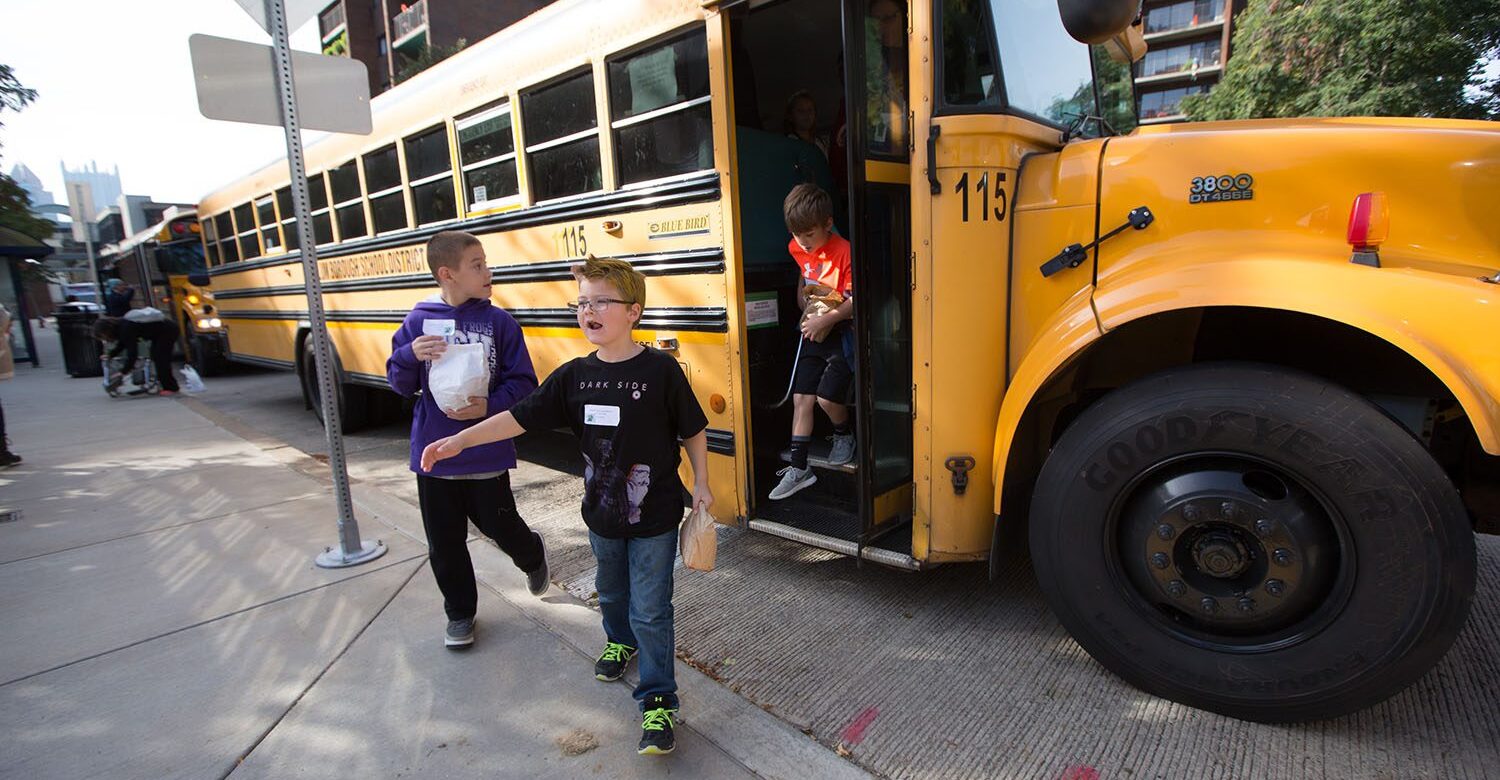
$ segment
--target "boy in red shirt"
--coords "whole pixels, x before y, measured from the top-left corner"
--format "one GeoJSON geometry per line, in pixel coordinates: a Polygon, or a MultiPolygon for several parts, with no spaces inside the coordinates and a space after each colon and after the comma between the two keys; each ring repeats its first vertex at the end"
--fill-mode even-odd
{"type": "Polygon", "coordinates": [[[784,202],[784,218],[793,238],[787,249],[799,266],[801,278],[797,302],[804,313],[801,325],[802,339],[793,386],[794,409],[791,446],[792,464],[778,472],[782,479],[769,495],[772,500],[785,498],[817,482],[817,478],[808,465],[808,451],[813,431],[815,406],[821,406],[834,426],[833,446],[829,458],[830,465],[841,465],[854,461],[855,443],[847,401],[853,375],[842,345],[853,315],[852,276],[849,242],[833,232],[831,198],[813,183],[795,186],[784,202]]]}

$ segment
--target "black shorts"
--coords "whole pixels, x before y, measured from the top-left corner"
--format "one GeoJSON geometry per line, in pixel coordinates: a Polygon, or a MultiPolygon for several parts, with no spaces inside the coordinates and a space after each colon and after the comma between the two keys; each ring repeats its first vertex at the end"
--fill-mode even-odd
{"type": "Polygon", "coordinates": [[[836,328],[820,344],[803,338],[792,391],[797,394],[812,395],[841,404],[849,404],[849,393],[852,383],[852,372],[842,349],[842,332],[836,328]]]}

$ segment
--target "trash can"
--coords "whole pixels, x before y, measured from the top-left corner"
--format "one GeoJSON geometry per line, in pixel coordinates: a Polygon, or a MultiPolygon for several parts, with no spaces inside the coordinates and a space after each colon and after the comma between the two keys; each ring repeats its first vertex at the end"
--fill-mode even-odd
{"type": "Polygon", "coordinates": [[[55,316],[62,347],[65,369],[70,377],[98,377],[103,375],[102,357],[98,342],[92,336],[93,323],[99,318],[101,309],[97,304],[82,302],[62,304],[55,312],[55,316]]]}

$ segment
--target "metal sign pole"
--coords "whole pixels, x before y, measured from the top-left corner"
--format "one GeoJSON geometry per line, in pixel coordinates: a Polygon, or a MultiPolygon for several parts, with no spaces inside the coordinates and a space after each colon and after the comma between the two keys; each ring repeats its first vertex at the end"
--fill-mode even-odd
{"type": "Polygon", "coordinates": [[[377,558],[386,552],[386,546],[379,540],[362,542],[352,508],[337,401],[337,391],[316,256],[316,242],[311,218],[286,19],[283,0],[265,0],[268,29],[272,36],[276,77],[286,138],[294,211],[296,217],[312,334],[310,339],[315,352],[318,385],[338,512],[339,550],[328,548],[316,558],[317,565],[326,568],[353,566],[377,558]]]}

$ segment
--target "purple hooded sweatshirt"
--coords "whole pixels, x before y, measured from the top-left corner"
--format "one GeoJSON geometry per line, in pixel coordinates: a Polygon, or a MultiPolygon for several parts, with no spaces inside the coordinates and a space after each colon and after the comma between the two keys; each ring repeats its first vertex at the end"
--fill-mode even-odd
{"type": "MultiPolygon", "coordinates": [[[[520,327],[510,314],[485,299],[471,299],[453,308],[436,295],[417,304],[392,339],[392,353],[387,362],[387,379],[393,391],[407,398],[418,394],[411,432],[410,469],[420,475],[420,454],[429,443],[457,433],[483,420],[452,420],[441,411],[428,389],[429,364],[416,359],[410,342],[423,334],[423,322],[429,319],[455,319],[456,330],[447,343],[486,343],[490,378],[487,417],[507,410],[539,386],[520,327]]],[[[466,449],[461,455],[435,463],[431,476],[452,476],[512,470],[516,464],[515,444],[508,440],[466,449]]]]}

